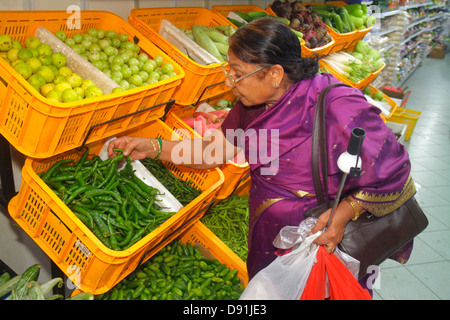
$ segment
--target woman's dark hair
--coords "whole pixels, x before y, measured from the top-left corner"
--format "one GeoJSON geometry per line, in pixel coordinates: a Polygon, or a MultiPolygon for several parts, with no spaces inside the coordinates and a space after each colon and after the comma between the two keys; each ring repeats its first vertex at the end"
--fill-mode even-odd
{"type": "Polygon", "coordinates": [[[303,79],[311,78],[317,73],[319,68],[317,60],[312,58],[302,58],[300,42],[295,34],[286,23],[276,18],[267,17],[257,19],[241,27],[230,37],[229,44],[229,49],[241,60],[247,63],[252,63],[264,66],[268,66],[278,64],[282,66],[289,79],[293,82],[297,82],[303,79]]]}

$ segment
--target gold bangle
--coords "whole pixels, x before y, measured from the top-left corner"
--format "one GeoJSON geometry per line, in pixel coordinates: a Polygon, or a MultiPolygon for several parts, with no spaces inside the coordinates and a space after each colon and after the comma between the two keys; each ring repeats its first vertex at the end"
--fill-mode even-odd
{"type": "Polygon", "coordinates": [[[353,209],[354,213],[354,215],[351,220],[354,221],[356,221],[359,217],[361,213],[360,212],[355,202],[352,200],[348,198],[344,198],[343,200],[344,200],[350,204],[353,209]]]}
{"type": "Polygon", "coordinates": [[[155,146],[155,145],[152,139],[149,139],[153,147],[153,150],[156,154],[155,158],[152,159],[157,159],[159,155],[160,152],[159,152],[155,146]]]}

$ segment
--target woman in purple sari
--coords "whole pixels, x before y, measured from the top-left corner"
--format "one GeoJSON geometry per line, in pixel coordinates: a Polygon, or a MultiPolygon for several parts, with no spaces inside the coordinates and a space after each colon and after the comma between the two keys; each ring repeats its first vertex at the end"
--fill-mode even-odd
{"type": "MultiPolygon", "coordinates": [[[[304,218],[304,213],[317,205],[311,169],[311,147],[312,127],[318,94],[328,85],[339,81],[330,74],[318,74],[318,64],[316,60],[300,57],[301,48],[298,39],[286,24],[271,18],[260,18],[238,29],[230,39],[228,61],[230,69],[226,82],[238,100],[212,141],[202,141],[202,149],[212,143],[223,142],[223,156],[216,162],[207,161],[203,153],[195,150],[192,141],[163,141],[161,146],[153,139],[120,138],[110,144],[109,151],[113,155],[112,148],[121,148],[134,159],[159,156],[162,160],[174,161],[174,149],[180,150],[180,145],[190,145],[192,150],[190,161],[183,161],[184,165],[200,168],[214,167],[232,158],[243,148],[250,167],[252,183],[249,198],[250,211],[247,266],[250,279],[260,270],[267,266],[276,258],[273,241],[283,226],[297,226],[304,218]]],[[[330,90],[326,100],[326,113],[329,197],[336,197],[342,174],[337,165],[337,159],[346,150],[352,129],[359,126],[367,132],[361,151],[362,169],[360,177],[347,179],[342,195],[343,199],[337,207],[330,225],[314,242],[323,246],[331,253],[342,239],[345,226],[349,221],[367,212],[381,217],[393,211],[414,195],[415,187],[410,175],[410,162],[407,152],[379,116],[380,110],[367,102],[360,90],[349,87],[337,87],[330,90]]],[[[412,248],[411,243],[394,256],[399,261],[406,262],[412,248]]],[[[312,232],[323,230],[329,217],[329,209],[319,219],[312,232]]]]}

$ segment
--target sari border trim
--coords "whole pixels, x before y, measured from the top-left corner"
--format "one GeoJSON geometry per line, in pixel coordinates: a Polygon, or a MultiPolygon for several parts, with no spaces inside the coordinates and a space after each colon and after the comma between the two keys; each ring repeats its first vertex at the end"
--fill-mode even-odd
{"type": "Polygon", "coordinates": [[[363,208],[370,213],[378,217],[384,216],[396,210],[397,209],[413,196],[415,195],[416,191],[415,184],[410,174],[408,178],[400,192],[391,193],[384,195],[379,195],[362,191],[355,192],[352,195],[363,208]]]}
{"type": "Polygon", "coordinates": [[[269,207],[275,203],[284,199],[285,198],[270,198],[272,199],[267,199],[262,202],[255,210],[249,222],[251,223],[263,212],[269,207]]]}

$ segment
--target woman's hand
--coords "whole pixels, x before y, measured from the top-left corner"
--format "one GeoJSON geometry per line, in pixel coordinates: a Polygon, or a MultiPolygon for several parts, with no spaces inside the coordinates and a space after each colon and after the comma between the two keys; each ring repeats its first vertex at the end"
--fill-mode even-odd
{"type": "Polygon", "coordinates": [[[112,150],[117,149],[122,149],[124,156],[130,156],[130,161],[138,160],[157,155],[153,155],[153,147],[149,139],[137,137],[130,137],[126,136],[110,141],[108,148],[108,153],[110,157],[114,157],[118,153],[112,150]]]}
{"type": "MultiPolygon", "coordinates": [[[[353,208],[345,201],[343,201],[337,206],[336,210],[333,214],[331,222],[327,229],[318,237],[315,239],[314,243],[318,245],[324,245],[327,250],[330,254],[334,251],[337,245],[341,242],[344,235],[345,228],[347,224],[352,218],[354,214],[353,208]]],[[[327,225],[331,211],[330,208],[321,215],[313,228],[311,229],[310,234],[313,234],[324,229],[327,225]]]]}

